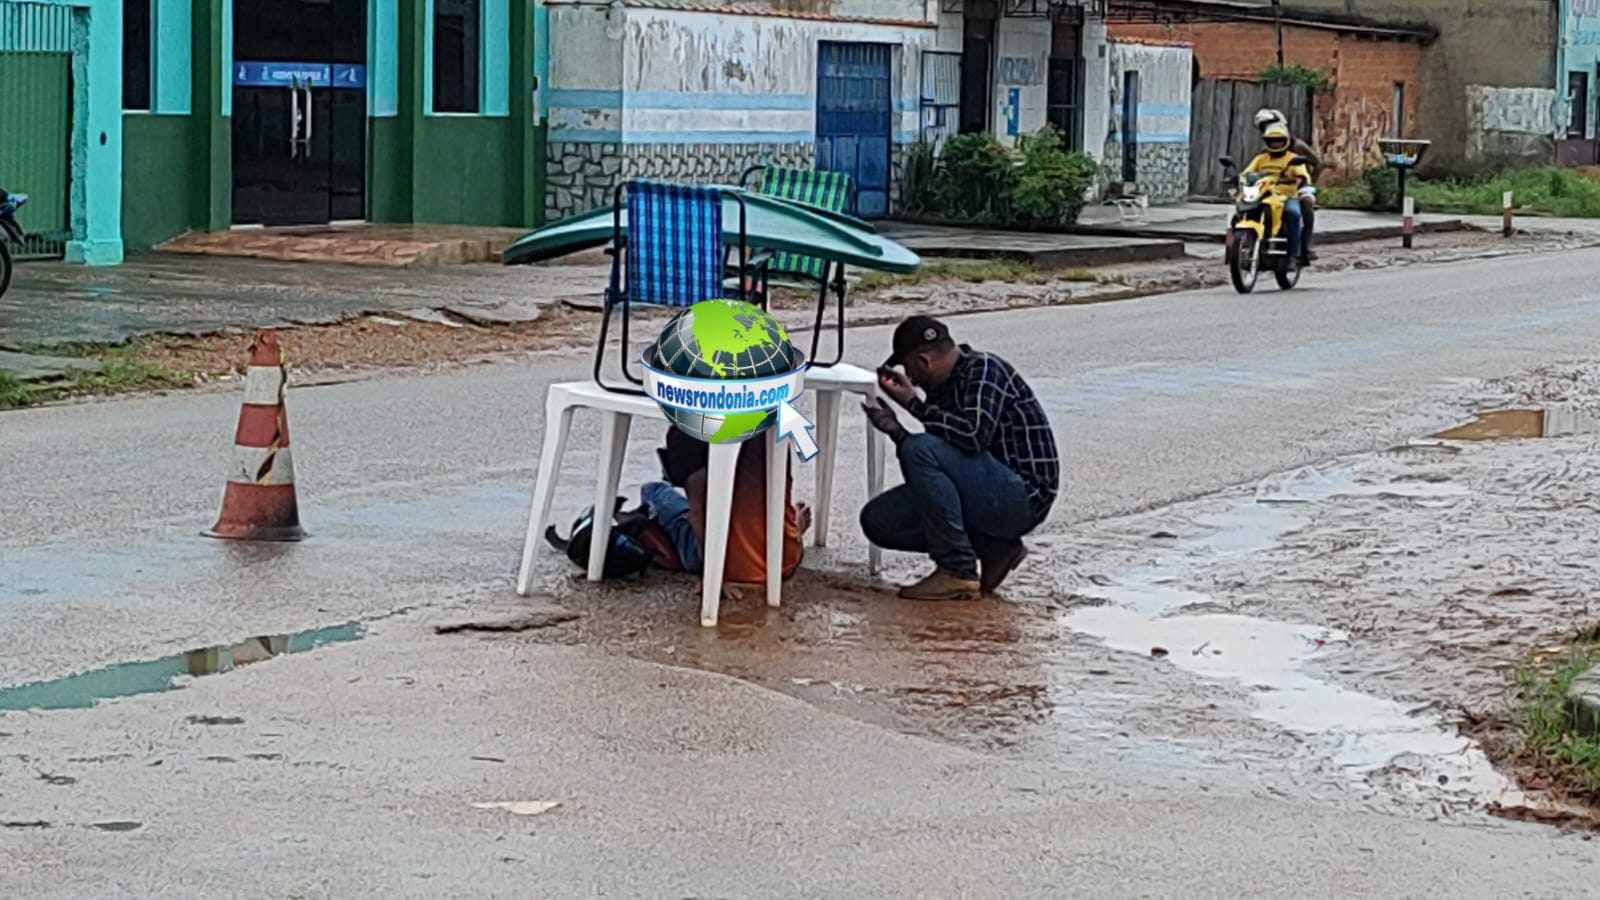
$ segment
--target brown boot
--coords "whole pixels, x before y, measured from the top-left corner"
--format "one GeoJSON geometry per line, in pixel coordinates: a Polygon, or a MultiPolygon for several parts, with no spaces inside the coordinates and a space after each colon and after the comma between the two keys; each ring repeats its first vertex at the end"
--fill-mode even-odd
{"type": "Polygon", "coordinates": [[[1009,574],[1027,557],[1027,550],[1020,541],[995,558],[981,561],[981,570],[980,587],[982,595],[992,595],[1009,574]]]}
{"type": "Polygon", "coordinates": [[[906,599],[929,601],[958,601],[977,600],[980,595],[980,587],[978,581],[958,576],[940,568],[917,583],[903,587],[899,590],[899,597],[906,599]]]}

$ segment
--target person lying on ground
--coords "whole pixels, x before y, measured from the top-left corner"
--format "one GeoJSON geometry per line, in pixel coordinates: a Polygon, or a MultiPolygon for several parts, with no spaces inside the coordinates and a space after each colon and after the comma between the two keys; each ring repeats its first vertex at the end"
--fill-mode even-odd
{"type": "Polygon", "coordinates": [[[966,600],[993,593],[1027,554],[1021,539],[1045,520],[1059,491],[1059,462],[1053,432],[1041,405],[1026,381],[1002,357],[954,343],[944,323],[926,316],[912,316],[899,325],[893,335],[893,353],[879,371],[881,389],[923,426],[924,433],[911,434],[902,426],[894,409],[878,397],[863,405],[872,425],[893,439],[906,483],[869,500],[859,516],[867,540],[883,548],[930,555],[936,571],[899,591],[903,598],[923,600],[966,600]]]}
{"type": "MultiPolygon", "coordinates": [[[[709,445],[669,426],[665,448],[657,451],[662,460],[663,480],[644,485],[641,495],[650,517],[665,531],[675,547],[684,572],[703,574],[704,560],[709,445]]],[[[742,599],[738,585],[765,585],[766,572],[766,442],[772,438],[765,433],[742,443],[737,458],[724,572],[723,599],[742,599]]],[[[806,505],[791,502],[792,474],[786,482],[782,578],[791,577],[803,558],[802,535],[811,525],[811,512],[806,505]]]]}

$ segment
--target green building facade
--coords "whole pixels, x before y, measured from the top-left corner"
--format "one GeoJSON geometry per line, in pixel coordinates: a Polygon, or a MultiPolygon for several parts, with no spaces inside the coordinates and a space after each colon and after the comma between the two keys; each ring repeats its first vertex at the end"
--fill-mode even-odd
{"type": "Polygon", "coordinates": [[[18,219],[32,235],[24,254],[47,253],[90,264],[115,264],[123,259],[120,218],[122,133],[118,94],[122,0],[48,0],[44,2],[0,1],[0,187],[31,197],[18,219]]]}
{"type": "Polygon", "coordinates": [[[533,0],[121,0],[121,234],[128,248],[146,248],[187,231],[216,231],[238,226],[286,226],[355,222],[535,226],[543,216],[544,131],[537,108],[535,24],[542,11],[533,0]]]}

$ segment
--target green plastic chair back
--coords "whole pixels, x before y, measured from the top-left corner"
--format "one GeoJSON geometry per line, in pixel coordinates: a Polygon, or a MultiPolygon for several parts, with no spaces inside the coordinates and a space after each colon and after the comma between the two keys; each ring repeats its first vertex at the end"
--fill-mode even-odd
{"type": "MultiPolygon", "coordinates": [[[[814,206],[833,212],[842,213],[846,211],[852,188],[852,181],[848,174],[770,166],[764,168],[759,193],[779,199],[814,206]]],[[[829,262],[818,258],[785,252],[774,253],[769,268],[771,272],[805,276],[819,281],[825,278],[829,262]]]]}

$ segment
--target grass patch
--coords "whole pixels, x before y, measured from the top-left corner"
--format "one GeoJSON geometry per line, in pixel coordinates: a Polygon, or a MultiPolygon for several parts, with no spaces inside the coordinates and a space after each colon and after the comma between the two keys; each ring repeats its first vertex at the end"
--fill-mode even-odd
{"type": "Polygon", "coordinates": [[[1030,264],[1012,260],[992,260],[939,258],[925,261],[914,274],[897,274],[873,271],[862,274],[858,289],[869,290],[892,286],[939,280],[952,280],[976,283],[987,281],[1013,281],[1036,280],[1040,273],[1030,264]]]}
{"type": "Polygon", "coordinates": [[[13,409],[29,405],[32,401],[32,395],[26,383],[18,379],[9,372],[0,371],[0,409],[13,409]]]}
{"type": "Polygon", "coordinates": [[[98,370],[70,369],[63,380],[62,391],[68,395],[113,394],[145,389],[182,387],[191,384],[193,380],[162,366],[146,363],[130,353],[114,352],[100,357],[101,366],[98,370]]]}
{"type": "Polygon", "coordinates": [[[1520,733],[1519,761],[1532,767],[1555,785],[1590,802],[1600,802],[1600,736],[1579,733],[1573,706],[1566,697],[1575,677],[1600,663],[1600,628],[1591,628],[1579,634],[1578,640],[1558,653],[1537,657],[1515,675],[1520,706],[1516,720],[1520,733]]]}
{"type": "MultiPolygon", "coordinates": [[[[1407,194],[1414,198],[1419,211],[1489,215],[1502,213],[1504,191],[1512,191],[1516,209],[1546,215],[1580,218],[1600,217],[1600,180],[1592,171],[1552,167],[1507,170],[1464,180],[1436,181],[1407,180],[1407,194]]],[[[1392,209],[1395,203],[1392,185],[1395,179],[1394,170],[1369,170],[1354,184],[1319,189],[1318,205],[1333,208],[1392,209]]]]}
{"type": "Polygon", "coordinates": [[[84,396],[119,394],[143,390],[170,389],[192,386],[193,378],[165,367],[142,360],[137,345],[111,347],[96,345],[47,348],[53,355],[99,362],[98,369],[70,369],[58,378],[31,382],[25,382],[6,372],[0,372],[0,409],[15,409],[53,400],[84,396]]]}
{"type": "Polygon", "coordinates": [[[916,273],[908,274],[895,274],[879,272],[865,272],[857,284],[857,290],[870,291],[894,286],[934,281],[960,281],[970,283],[979,283],[991,281],[1040,284],[1058,281],[1081,283],[1098,283],[1109,279],[1087,269],[1076,269],[1053,271],[1041,271],[1029,263],[1013,260],[992,260],[949,258],[937,258],[926,260],[916,273]]]}

